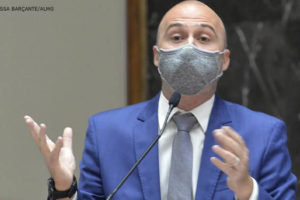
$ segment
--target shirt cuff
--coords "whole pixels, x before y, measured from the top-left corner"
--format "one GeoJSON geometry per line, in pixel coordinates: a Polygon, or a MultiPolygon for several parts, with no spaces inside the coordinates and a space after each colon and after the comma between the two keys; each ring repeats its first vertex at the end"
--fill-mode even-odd
{"type": "MultiPolygon", "coordinates": [[[[253,189],[250,197],[249,200],[258,200],[258,198],[259,190],[258,185],[255,179],[251,177],[253,184],[253,189]]],[[[239,200],[238,199],[235,194],[235,200],[239,200]]]]}
{"type": "Polygon", "coordinates": [[[251,177],[251,178],[253,182],[253,190],[249,200],[258,200],[258,196],[259,190],[258,185],[255,179],[251,177]]]}

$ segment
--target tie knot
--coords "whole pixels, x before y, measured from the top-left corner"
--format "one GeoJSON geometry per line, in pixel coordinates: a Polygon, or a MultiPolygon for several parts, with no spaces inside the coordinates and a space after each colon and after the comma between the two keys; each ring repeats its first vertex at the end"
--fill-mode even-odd
{"type": "Polygon", "coordinates": [[[173,116],[173,120],[174,120],[178,129],[178,131],[181,131],[190,132],[190,130],[194,127],[197,122],[197,120],[193,114],[191,113],[187,113],[185,114],[181,114],[183,115],[178,114],[173,116]]]}

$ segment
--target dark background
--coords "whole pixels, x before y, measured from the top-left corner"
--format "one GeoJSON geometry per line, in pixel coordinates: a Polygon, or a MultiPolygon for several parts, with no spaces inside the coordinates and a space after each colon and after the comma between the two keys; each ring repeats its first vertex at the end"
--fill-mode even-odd
{"type": "MultiPolygon", "coordinates": [[[[202,1],[210,6],[223,20],[227,30],[228,40],[228,47],[231,51],[231,62],[229,70],[225,73],[219,84],[218,93],[221,97],[227,100],[242,104],[254,110],[258,110],[278,117],[286,122],[288,133],[288,147],[292,158],[293,166],[293,173],[300,178],[300,158],[299,153],[300,137],[299,133],[300,127],[300,0],[244,0],[242,1],[230,0],[223,1],[211,0],[202,1]]],[[[155,42],[156,32],[159,22],[165,12],[180,0],[148,0],[148,13],[147,17],[148,29],[148,64],[147,75],[148,87],[147,98],[153,97],[160,89],[161,85],[159,76],[156,68],[153,64],[152,46],[155,42]]],[[[299,194],[300,183],[298,179],[297,190],[299,194]]]]}

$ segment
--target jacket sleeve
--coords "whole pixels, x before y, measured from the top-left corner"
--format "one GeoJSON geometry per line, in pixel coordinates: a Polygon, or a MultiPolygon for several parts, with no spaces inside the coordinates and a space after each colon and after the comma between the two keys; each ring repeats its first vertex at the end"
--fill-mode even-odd
{"type": "Polygon", "coordinates": [[[99,160],[97,142],[95,134],[95,128],[93,118],[90,118],[85,141],[85,145],[83,153],[82,160],[80,164],[80,177],[78,187],[78,193],[77,200],[100,200],[105,199],[100,171],[100,164],[99,160]]]}
{"type": "Polygon", "coordinates": [[[272,133],[270,140],[264,153],[261,169],[257,182],[258,182],[259,192],[258,199],[270,200],[273,199],[284,199],[295,200],[296,198],[295,194],[296,188],[297,179],[291,172],[291,162],[288,150],[286,145],[287,139],[286,128],[284,123],[281,121],[273,126],[272,133]]]}

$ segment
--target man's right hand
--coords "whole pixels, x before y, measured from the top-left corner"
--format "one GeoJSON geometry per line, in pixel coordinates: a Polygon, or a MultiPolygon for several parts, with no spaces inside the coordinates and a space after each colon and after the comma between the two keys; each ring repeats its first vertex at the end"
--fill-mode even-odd
{"type": "Polygon", "coordinates": [[[56,190],[63,191],[69,189],[72,183],[75,169],[76,167],[75,162],[75,158],[72,151],[72,129],[68,127],[64,129],[63,136],[58,137],[55,143],[51,140],[49,138],[46,134],[46,125],[42,124],[38,125],[29,115],[24,117],[26,123],[30,130],[32,136],[35,141],[39,147],[44,157],[49,170],[51,175],[54,180],[56,190]]]}

